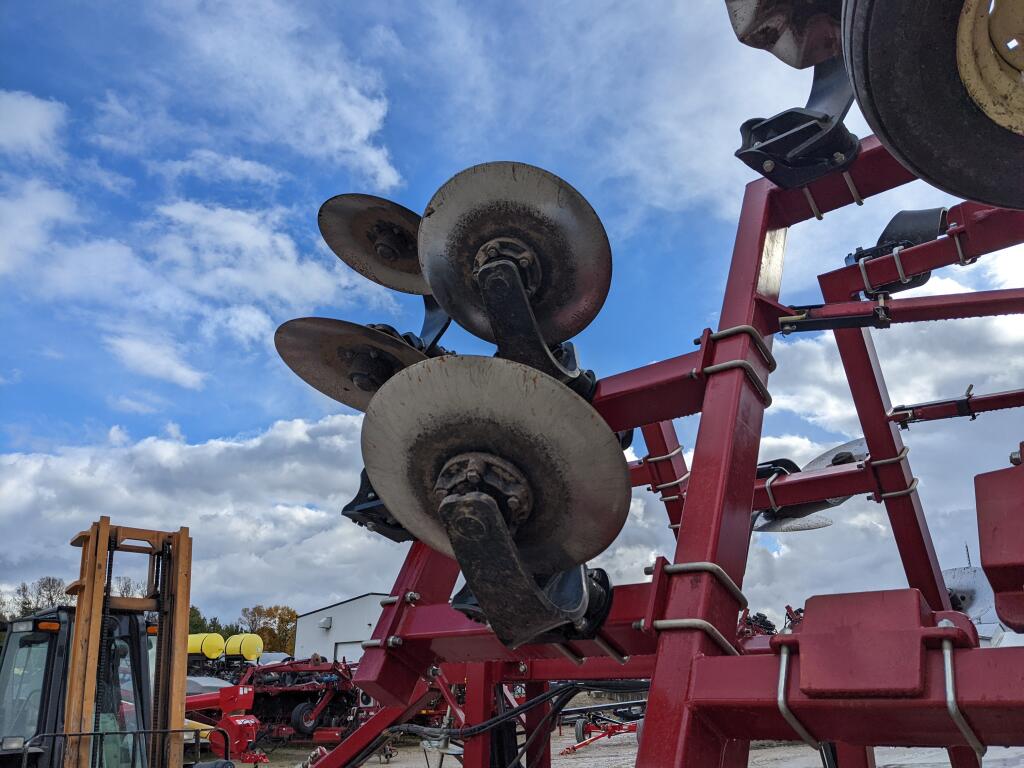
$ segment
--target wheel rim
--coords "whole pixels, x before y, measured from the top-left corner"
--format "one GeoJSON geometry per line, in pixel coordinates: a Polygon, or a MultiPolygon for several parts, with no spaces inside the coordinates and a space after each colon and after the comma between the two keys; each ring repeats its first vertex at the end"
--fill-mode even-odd
{"type": "Polygon", "coordinates": [[[1024,4],[1016,0],[966,0],[961,11],[957,34],[957,63],[961,79],[970,97],[987,116],[1000,126],[1019,135],[1024,135],[1024,4]]]}

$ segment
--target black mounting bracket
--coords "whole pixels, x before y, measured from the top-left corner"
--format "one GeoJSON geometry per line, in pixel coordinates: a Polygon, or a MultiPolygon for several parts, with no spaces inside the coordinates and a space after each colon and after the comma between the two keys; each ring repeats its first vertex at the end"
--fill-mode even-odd
{"type": "Polygon", "coordinates": [[[935,240],[948,230],[947,208],[941,207],[931,209],[901,211],[894,215],[879,237],[876,245],[868,248],[858,248],[846,257],[845,264],[852,265],[885,256],[893,255],[896,260],[897,269],[902,279],[892,283],[876,286],[865,285],[863,293],[867,297],[872,297],[882,294],[892,294],[918,287],[926,283],[930,279],[931,271],[905,277],[900,254],[904,249],[935,240]]]}
{"type": "Polygon", "coordinates": [[[811,94],[805,107],[789,109],[768,119],[756,118],[745,121],[740,128],[742,143],[735,155],[751,168],[780,187],[787,189],[801,187],[832,172],[845,170],[855,159],[859,151],[859,139],[846,128],[843,120],[854,100],[853,90],[841,55],[815,65],[811,94]]]}
{"type": "Polygon", "coordinates": [[[398,543],[415,540],[415,537],[394,518],[376,493],[368,477],[367,471],[363,469],[360,476],[360,486],[354,499],[343,507],[342,514],[357,524],[398,543]]]}

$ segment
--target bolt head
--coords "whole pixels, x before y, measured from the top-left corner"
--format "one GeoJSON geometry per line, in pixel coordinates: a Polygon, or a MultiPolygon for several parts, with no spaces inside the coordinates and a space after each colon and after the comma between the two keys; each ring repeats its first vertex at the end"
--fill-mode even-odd
{"type": "Polygon", "coordinates": [[[773,171],[776,165],[774,161],[769,159],[764,161],[762,168],[765,173],[769,173],[773,171]]]}
{"type": "Polygon", "coordinates": [[[833,158],[836,163],[841,163],[846,159],[844,153],[838,151],[833,154],[833,158]]]}

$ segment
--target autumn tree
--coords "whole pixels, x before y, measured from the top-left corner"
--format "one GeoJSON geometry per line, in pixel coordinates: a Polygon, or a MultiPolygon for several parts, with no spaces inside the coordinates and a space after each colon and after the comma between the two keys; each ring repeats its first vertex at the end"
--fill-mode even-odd
{"type": "Polygon", "coordinates": [[[265,649],[269,651],[282,651],[289,654],[294,654],[297,611],[287,606],[277,605],[267,606],[258,605],[241,610],[240,623],[245,631],[257,634],[263,639],[265,649]]]}
{"type": "Polygon", "coordinates": [[[232,635],[242,633],[243,629],[241,625],[236,622],[224,624],[216,617],[208,617],[204,616],[199,608],[194,606],[190,606],[189,625],[189,632],[192,634],[208,632],[217,633],[226,638],[232,635]]]}

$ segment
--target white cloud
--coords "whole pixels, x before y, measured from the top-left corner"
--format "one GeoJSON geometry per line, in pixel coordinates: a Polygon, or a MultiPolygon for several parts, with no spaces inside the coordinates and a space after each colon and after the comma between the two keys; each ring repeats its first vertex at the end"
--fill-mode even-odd
{"type": "Polygon", "coordinates": [[[111,152],[129,155],[136,155],[151,151],[161,143],[187,137],[193,140],[203,139],[203,129],[196,125],[186,126],[170,116],[154,91],[147,92],[144,100],[107,90],[95,106],[95,113],[89,138],[96,146],[111,152]]]}
{"type": "Polygon", "coordinates": [[[249,182],[271,186],[278,184],[286,175],[262,163],[231,155],[226,155],[207,149],[192,150],[186,159],[162,161],[154,164],[155,169],[173,181],[186,175],[209,181],[249,182]]]}
{"type": "Polygon", "coordinates": [[[123,412],[146,415],[156,413],[166,408],[167,402],[161,398],[149,392],[140,392],[129,395],[122,395],[108,398],[107,403],[112,409],[123,412]]]}
{"type": "Polygon", "coordinates": [[[64,192],[36,179],[14,181],[0,177],[0,233],[0,275],[12,272],[29,262],[31,258],[44,250],[54,230],[58,225],[76,221],[78,217],[73,199],[64,192]]]}
{"type": "Polygon", "coordinates": [[[67,118],[67,107],[59,101],[42,99],[23,91],[0,90],[0,151],[13,155],[18,159],[27,159],[55,163],[63,162],[61,133],[67,118]]]}
{"type": "Polygon", "coordinates": [[[341,517],[340,510],[358,488],[360,417],[335,415],[316,422],[282,421],[255,435],[189,443],[170,425],[167,436],[66,448],[53,453],[0,454],[0,535],[6,543],[0,558],[0,581],[14,583],[47,574],[70,576],[77,571],[77,550],[62,545],[71,535],[102,515],[109,515],[114,523],[161,529],[189,526],[194,542],[192,602],[229,620],[236,617],[240,608],[257,602],[290,604],[301,611],[372,589],[388,589],[406,549],[369,533],[341,517]]]}
{"type": "Polygon", "coordinates": [[[110,445],[117,446],[122,446],[129,442],[130,437],[127,431],[119,425],[113,425],[108,432],[108,441],[110,445]]]}
{"type": "Polygon", "coordinates": [[[95,185],[115,194],[125,196],[134,187],[135,181],[129,177],[104,167],[94,158],[79,160],[75,162],[75,172],[78,178],[87,183],[95,185]]]}
{"type": "Polygon", "coordinates": [[[273,0],[210,4],[195,2],[167,2],[155,15],[159,27],[165,32],[178,56],[174,69],[175,86],[188,92],[193,101],[226,122],[225,131],[247,141],[282,146],[302,156],[336,163],[363,175],[375,188],[387,191],[402,181],[385,148],[374,139],[383,126],[388,107],[377,75],[353,62],[338,44],[332,30],[321,30],[317,18],[273,0]]]}
{"type": "Polygon", "coordinates": [[[171,343],[165,340],[138,336],[109,336],[103,339],[107,347],[125,367],[142,375],[170,382],[189,389],[201,389],[206,374],[196,370],[183,360],[178,349],[171,343]]]}

